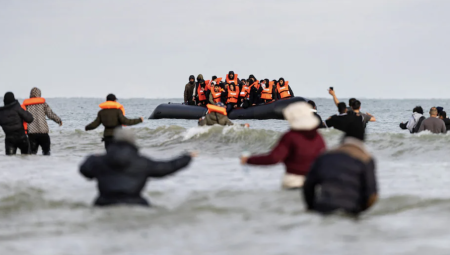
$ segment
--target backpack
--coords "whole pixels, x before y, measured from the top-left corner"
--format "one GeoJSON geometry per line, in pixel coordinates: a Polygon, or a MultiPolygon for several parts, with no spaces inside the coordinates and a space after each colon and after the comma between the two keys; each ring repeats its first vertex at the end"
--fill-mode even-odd
{"type": "Polygon", "coordinates": [[[419,130],[422,124],[422,123],[425,119],[425,117],[423,116],[421,117],[420,117],[418,121],[414,127],[412,133],[418,133],[419,130]]]}

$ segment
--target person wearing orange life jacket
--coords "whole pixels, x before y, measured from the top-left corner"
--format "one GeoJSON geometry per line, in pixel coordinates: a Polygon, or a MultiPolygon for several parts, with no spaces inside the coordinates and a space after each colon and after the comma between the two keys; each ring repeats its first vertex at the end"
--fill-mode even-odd
{"type": "Polygon", "coordinates": [[[249,79],[249,85],[250,83],[249,90],[249,95],[250,93],[249,102],[250,106],[254,106],[261,103],[260,94],[260,92],[259,91],[261,86],[258,80],[254,79],[249,79]]]}
{"type": "Polygon", "coordinates": [[[278,84],[276,86],[277,89],[276,90],[278,99],[285,99],[289,98],[294,97],[294,94],[290,86],[289,87],[289,82],[285,81],[283,77],[278,80],[278,84]]]}
{"type": "Polygon", "coordinates": [[[241,84],[239,91],[240,91],[239,96],[238,103],[238,107],[241,107],[245,109],[249,107],[250,105],[250,101],[249,103],[250,97],[250,88],[248,84],[248,81],[244,79],[245,80],[241,80],[241,84]]]}
{"type": "Polygon", "coordinates": [[[224,81],[228,84],[234,83],[235,85],[239,84],[240,80],[238,79],[238,75],[233,72],[235,71],[228,71],[230,72],[226,75],[226,80],[224,81]]]}
{"type": "Polygon", "coordinates": [[[207,93],[206,82],[202,80],[201,80],[197,89],[198,90],[197,93],[197,105],[200,106],[206,106],[207,102],[207,93]]]}
{"type": "MultiPolygon", "coordinates": [[[[207,114],[203,117],[199,119],[198,125],[201,126],[211,126],[213,125],[230,126],[235,124],[228,119],[227,114],[225,106],[222,102],[219,102],[214,105],[212,104],[208,104],[207,106],[208,110],[207,114]]],[[[250,125],[248,124],[241,124],[241,126],[250,127],[250,125]]]]}
{"type": "Polygon", "coordinates": [[[227,111],[228,115],[234,108],[237,108],[237,105],[239,97],[239,88],[232,83],[228,85],[227,86],[227,111]]]}
{"type": "Polygon", "coordinates": [[[202,74],[200,74],[197,76],[197,80],[195,88],[193,92],[193,100],[195,100],[194,106],[195,104],[196,106],[199,102],[198,93],[198,88],[203,80],[204,83],[204,79],[202,74]]]}
{"type": "Polygon", "coordinates": [[[54,121],[60,126],[63,124],[60,118],[55,114],[47,103],[45,99],[41,97],[41,90],[35,87],[31,90],[30,94],[30,98],[23,101],[22,107],[32,114],[34,118],[33,122],[27,125],[26,132],[27,130],[30,144],[30,154],[37,154],[39,147],[41,147],[43,155],[48,156],[50,155],[51,143],[49,132],[49,128],[47,122],[46,117],[54,121]]]}
{"type": "Polygon", "coordinates": [[[219,102],[222,102],[223,100],[222,98],[224,97],[226,93],[224,91],[220,86],[219,84],[215,84],[214,87],[214,89],[210,94],[208,101],[209,104],[213,104],[214,105],[219,102]]]}
{"type": "Polygon", "coordinates": [[[112,145],[114,138],[114,130],[117,128],[122,128],[122,124],[123,125],[129,126],[138,124],[144,121],[142,117],[135,119],[129,119],[124,116],[125,112],[124,108],[121,104],[117,102],[117,97],[113,94],[109,94],[106,99],[107,101],[98,106],[102,109],[98,112],[96,119],[85,127],[85,131],[93,130],[102,124],[105,128],[104,133],[104,138],[101,140],[105,142],[105,148],[108,148],[111,143],[112,145]]]}
{"type": "Polygon", "coordinates": [[[273,83],[269,82],[269,84],[266,84],[266,80],[262,80],[261,82],[261,86],[258,91],[259,94],[260,92],[260,98],[263,104],[264,103],[268,103],[276,100],[277,97],[275,87],[273,83]]]}

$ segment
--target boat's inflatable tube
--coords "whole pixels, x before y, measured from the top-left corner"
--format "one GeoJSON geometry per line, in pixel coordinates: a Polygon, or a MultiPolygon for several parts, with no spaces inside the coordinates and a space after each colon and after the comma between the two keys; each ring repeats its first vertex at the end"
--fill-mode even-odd
{"type": "MultiPolygon", "coordinates": [[[[285,107],[294,102],[307,101],[301,97],[295,97],[288,99],[280,100],[266,104],[250,107],[246,109],[241,108],[235,109],[228,114],[229,119],[257,119],[261,120],[270,119],[284,119],[282,112],[285,107]]],[[[168,103],[170,104],[162,104],[157,107],[152,114],[149,119],[198,119],[204,116],[207,112],[207,108],[203,107],[168,103]]]]}

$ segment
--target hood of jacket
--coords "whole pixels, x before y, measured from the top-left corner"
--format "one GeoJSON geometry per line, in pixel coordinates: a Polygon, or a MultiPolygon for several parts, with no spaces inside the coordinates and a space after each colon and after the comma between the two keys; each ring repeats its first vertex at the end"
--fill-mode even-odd
{"type": "Polygon", "coordinates": [[[40,98],[41,96],[41,90],[39,88],[36,87],[32,88],[32,89],[30,93],[30,98],[40,98]]]}
{"type": "Polygon", "coordinates": [[[124,169],[128,166],[132,164],[135,159],[138,155],[138,148],[133,145],[127,142],[116,142],[112,144],[107,148],[106,160],[107,158],[107,163],[111,168],[116,169],[124,169]]]}
{"type": "Polygon", "coordinates": [[[201,75],[200,73],[197,77],[197,81],[204,80],[202,73],[201,75]]]}

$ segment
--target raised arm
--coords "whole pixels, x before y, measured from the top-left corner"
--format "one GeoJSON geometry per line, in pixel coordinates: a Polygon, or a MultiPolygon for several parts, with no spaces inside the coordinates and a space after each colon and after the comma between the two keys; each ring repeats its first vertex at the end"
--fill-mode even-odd
{"type": "Polygon", "coordinates": [[[340,102],[336,96],[335,91],[330,89],[329,88],[329,93],[333,98],[335,105],[337,106],[340,102]]]}
{"type": "Polygon", "coordinates": [[[175,159],[167,161],[155,161],[148,159],[147,158],[148,170],[148,177],[152,177],[159,178],[172,174],[185,167],[190,163],[192,158],[191,156],[186,154],[175,159]]]}
{"type": "Polygon", "coordinates": [[[47,117],[55,122],[60,125],[62,124],[62,122],[58,115],[55,114],[52,110],[50,106],[46,103],[44,105],[45,113],[47,117]]]}

